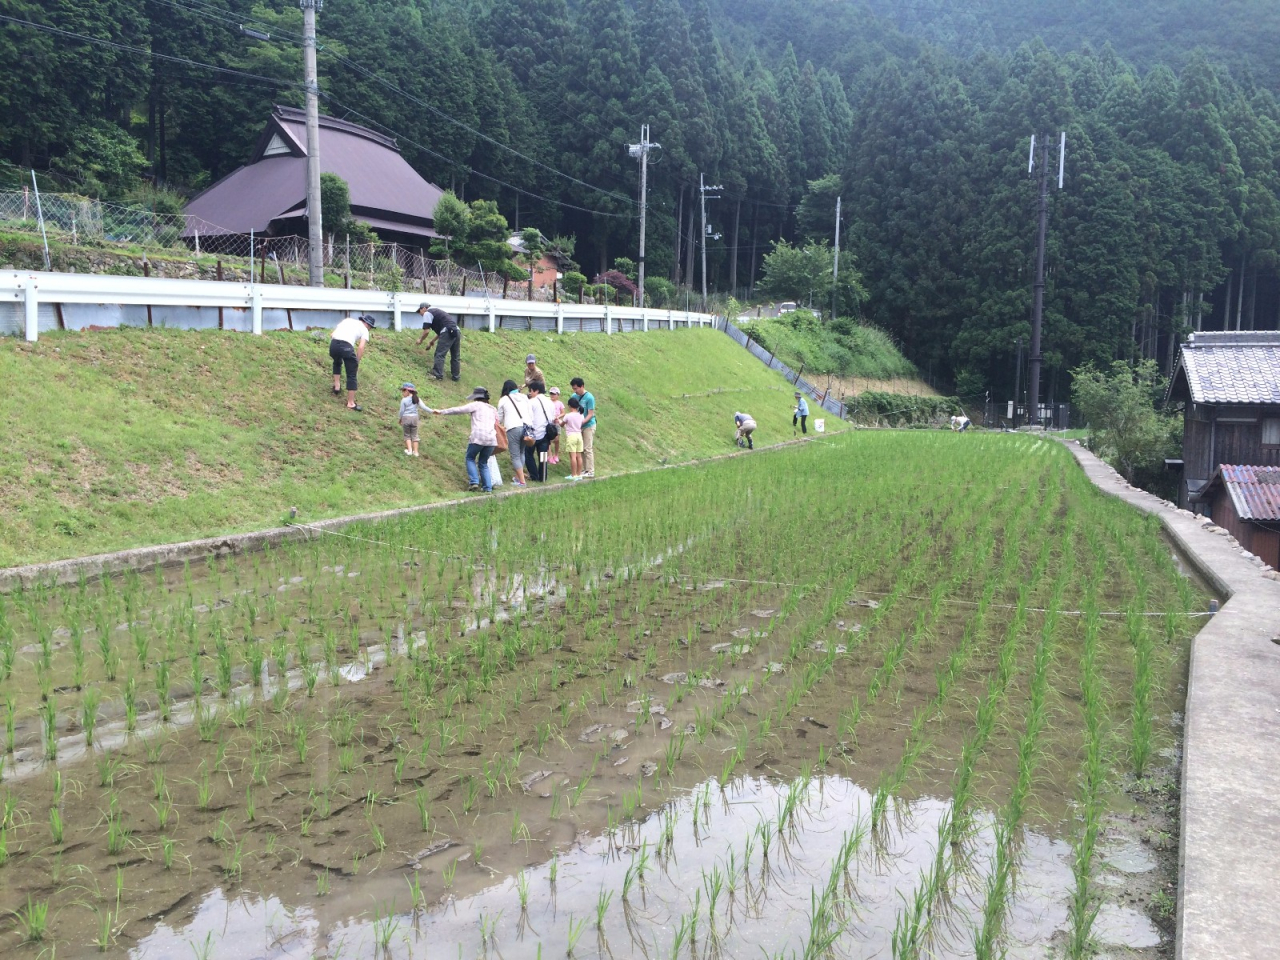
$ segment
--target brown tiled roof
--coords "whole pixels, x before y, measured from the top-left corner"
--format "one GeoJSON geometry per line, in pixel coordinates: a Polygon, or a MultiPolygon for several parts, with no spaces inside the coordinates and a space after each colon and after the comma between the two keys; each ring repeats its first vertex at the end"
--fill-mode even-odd
{"type": "MultiPolygon", "coordinates": [[[[305,113],[297,108],[276,106],[251,161],[192,199],[185,212],[197,219],[201,235],[267,233],[272,222],[304,208],[306,186],[305,113]],[[271,156],[262,156],[274,133],[279,135],[289,152],[271,156]]],[[[320,116],[320,152],[322,172],[336,173],[349,184],[352,211],[359,219],[378,222],[375,226],[428,237],[437,235],[431,228],[435,206],[443,191],[417,174],[398,151],[394,141],[366,128],[335,118],[320,116]]]]}
{"type": "Polygon", "coordinates": [[[1194,332],[1182,346],[1170,388],[1170,397],[1176,393],[1189,397],[1193,402],[1213,404],[1280,404],[1280,331],[1194,332]]]}
{"type": "Polygon", "coordinates": [[[1219,484],[1225,488],[1239,517],[1246,520],[1273,521],[1280,520],[1280,468],[1248,465],[1221,465],[1196,499],[1207,499],[1219,484]]]}

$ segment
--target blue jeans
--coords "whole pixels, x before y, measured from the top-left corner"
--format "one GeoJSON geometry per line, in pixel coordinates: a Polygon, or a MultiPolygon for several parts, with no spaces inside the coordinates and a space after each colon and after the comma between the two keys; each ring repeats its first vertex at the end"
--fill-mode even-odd
{"type": "Polygon", "coordinates": [[[496,446],[492,445],[486,446],[474,443],[469,443],[465,454],[468,479],[471,485],[481,485],[486,492],[492,492],[488,472],[485,468],[487,462],[494,452],[496,446]]]}

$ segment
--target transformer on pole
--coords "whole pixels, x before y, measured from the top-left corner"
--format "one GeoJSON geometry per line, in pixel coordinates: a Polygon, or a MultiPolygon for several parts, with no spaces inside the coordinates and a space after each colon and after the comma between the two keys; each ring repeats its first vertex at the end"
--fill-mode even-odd
{"type": "Polygon", "coordinates": [[[708,296],[707,285],[706,244],[708,233],[706,218],[706,199],[719,199],[718,193],[708,197],[709,192],[723,190],[723,185],[706,186],[703,176],[700,172],[700,184],[699,188],[701,212],[702,242],[701,264],[702,268],[702,310],[706,310],[708,296]]]}

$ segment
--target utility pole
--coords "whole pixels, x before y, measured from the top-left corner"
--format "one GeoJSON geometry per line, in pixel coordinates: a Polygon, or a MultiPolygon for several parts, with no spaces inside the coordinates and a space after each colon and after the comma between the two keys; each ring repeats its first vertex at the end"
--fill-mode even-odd
{"type": "Polygon", "coordinates": [[[1022,348],[1021,338],[1019,336],[1016,341],[1015,384],[1013,403],[1013,410],[1011,419],[1012,425],[1016,430],[1017,424],[1017,407],[1021,400],[1022,348]]]}
{"type": "MultiPolygon", "coordinates": [[[[705,185],[704,178],[700,172],[700,185],[699,189],[701,205],[702,253],[701,257],[702,273],[702,310],[706,310],[708,296],[707,285],[707,270],[706,243],[708,235],[708,229],[706,219],[706,203],[709,191],[718,191],[723,189],[723,185],[709,186],[705,185]]],[[[710,199],[719,199],[719,195],[712,195],[710,199]]]]}
{"type": "Polygon", "coordinates": [[[841,197],[837,196],[836,205],[833,275],[832,308],[831,320],[835,322],[838,300],[838,278],[840,231],[841,221],[841,197]]]}
{"type": "Polygon", "coordinates": [[[628,145],[628,155],[640,161],[640,217],[638,263],[638,288],[639,306],[644,308],[646,215],[647,211],[647,168],[650,151],[654,149],[661,150],[661,145],[649,141],[649,124],[642,125],[640,143],[628,145]]]}
{"type": "Polygon", "coordinates": [[[323,0],[299,0],[304,16],[304,76],[306,96],[307,178],[307,209],[309,252],[309,282],[311,286],[323,286],[323,237],[321,211],[317,65],[316,26],[316,14],[322,8],[323,0]]]}
{"type": "MultiPolygon", "coordinates": [[[[1045,281],[1045,256],[1048,210],[1049,183],[1048,174],[1048,149],[1046,141],[1041,143],[1039,162],[1038,209],[1038,235],[1030,356],[1028,423],[1033,426],[1039,424],[1040,377],[1042,360],[1041,343],[1045,281]]],[[[1065,158],[1065,131],[1060,136],[1060,148],[1058,186],[1062,190],[1065,158]]],[[[1035,171],[1036,161],[1036,137],[1032,136],[1029,164],[1029,175],[1035,171]]]]}

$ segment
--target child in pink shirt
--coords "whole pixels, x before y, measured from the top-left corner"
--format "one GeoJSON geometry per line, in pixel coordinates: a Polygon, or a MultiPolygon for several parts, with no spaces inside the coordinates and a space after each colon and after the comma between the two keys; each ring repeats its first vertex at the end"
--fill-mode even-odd
{"type": "Polygon", "coordinates": [[[569,479],[573,481],[581,479],[583,470],[583,455],[584,445],[582,431],[584,419],[577,396],[571,396],[568,402],[570,408],[558,418],[564,429],[565,449],[571,459],[571,474],[569,479]]]}
{"type": "MultiPolygon", "coordinates": [[[[559,422],[565,411],[565,405],[560,399],[560,388],[551,386],[549,392],[553,413],[553,419],[559,422]]],[[[559,456],[560,450],[560,440],[558,436],[552,440],[550,455],[547,461],[551,464],[558,464],[560,460],[559,456]]]]}

